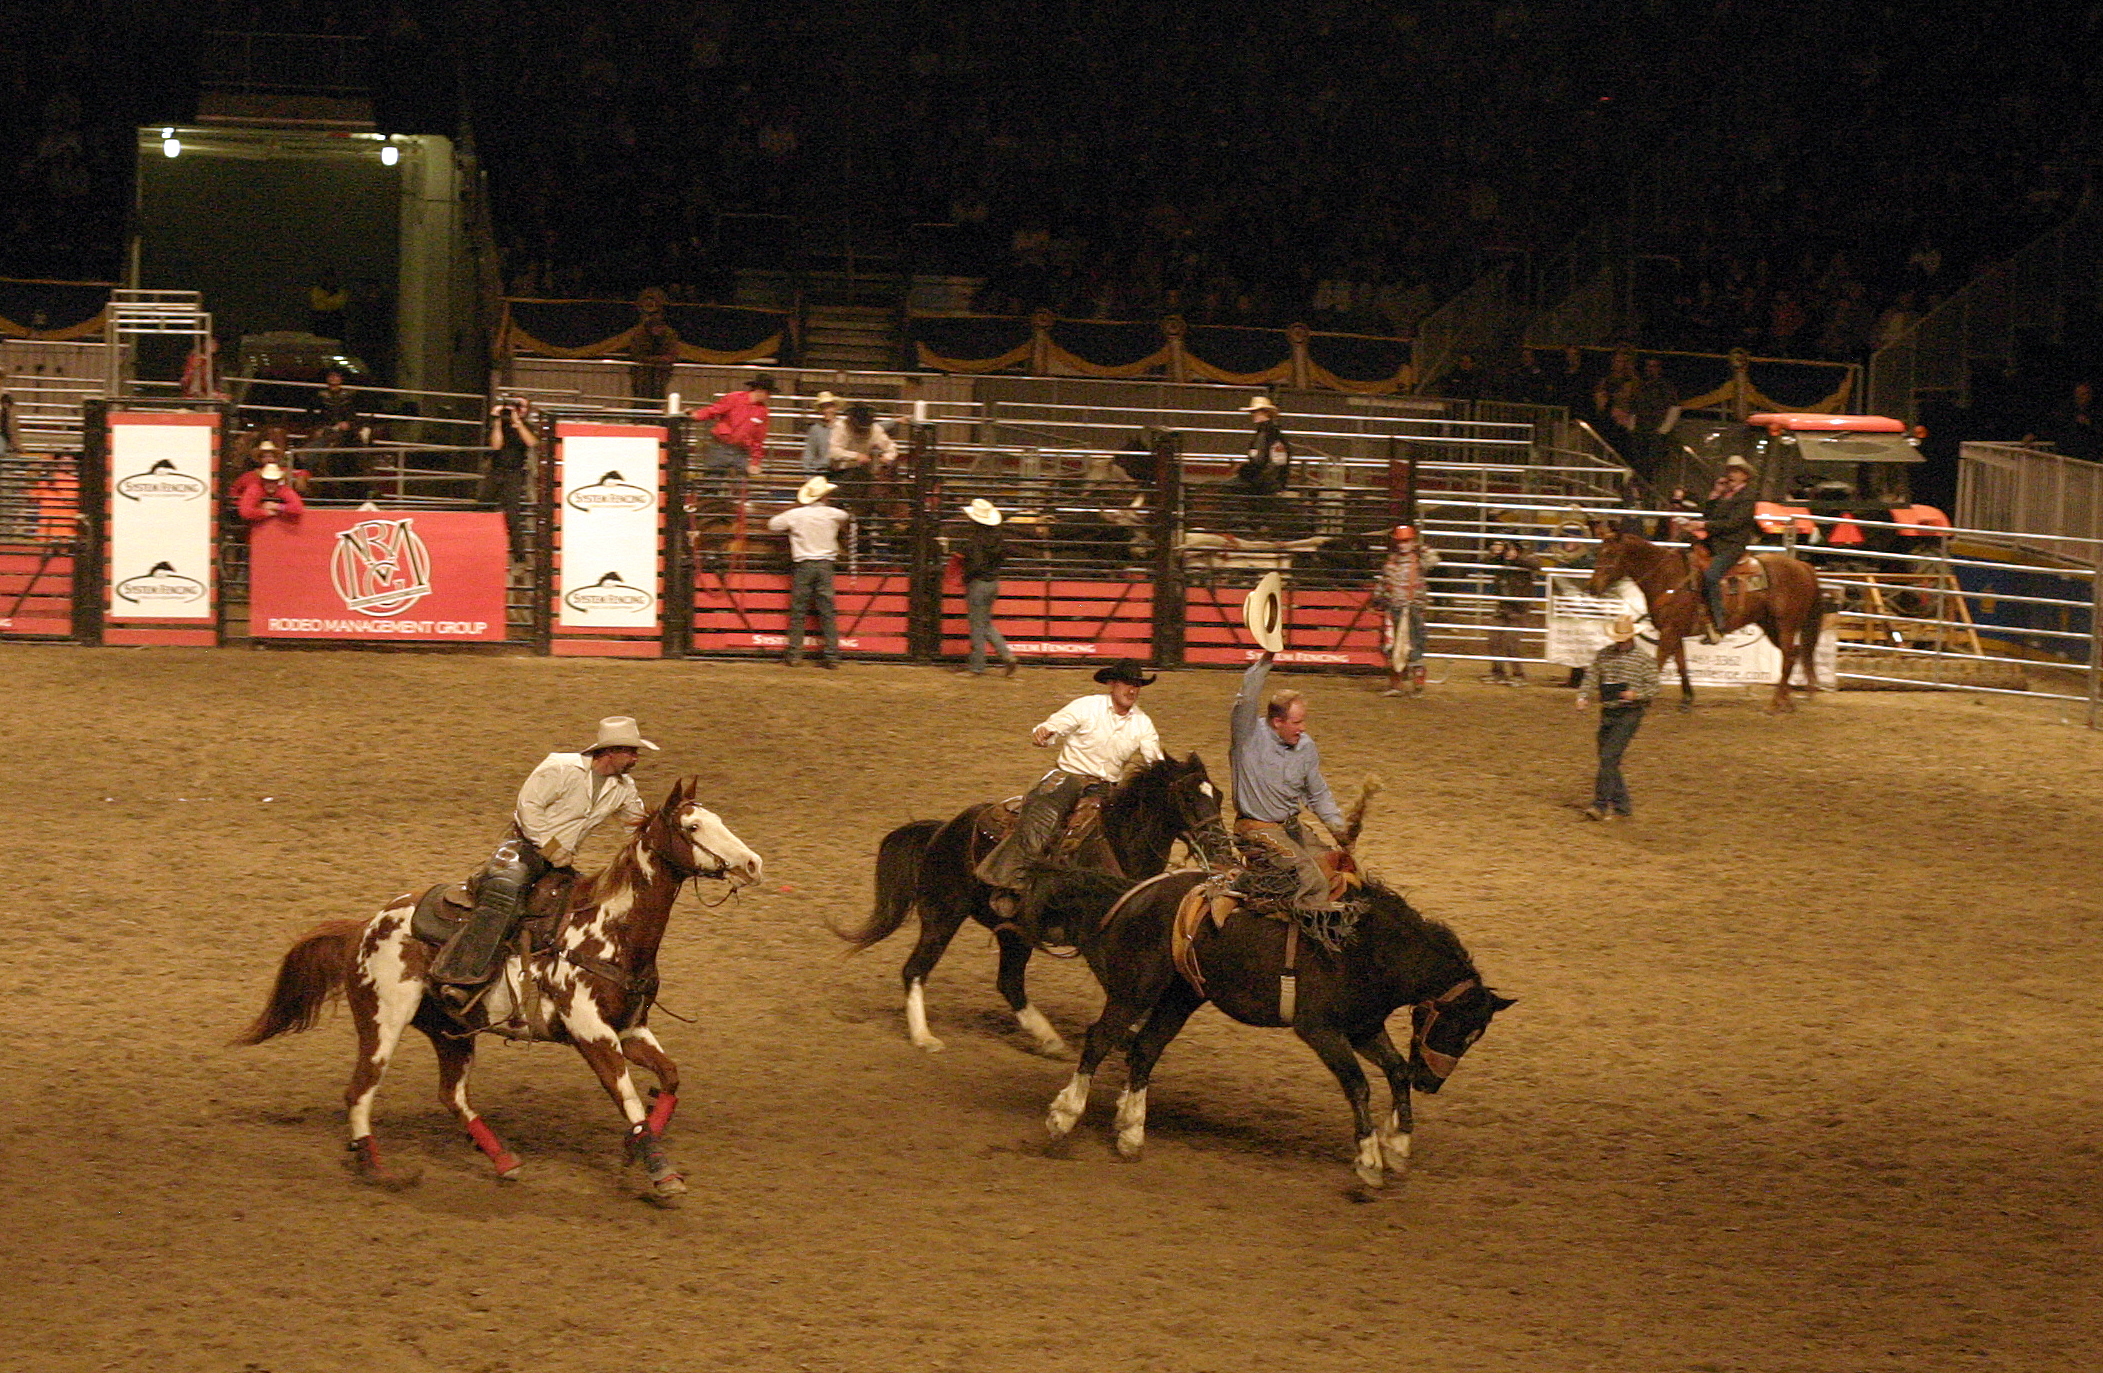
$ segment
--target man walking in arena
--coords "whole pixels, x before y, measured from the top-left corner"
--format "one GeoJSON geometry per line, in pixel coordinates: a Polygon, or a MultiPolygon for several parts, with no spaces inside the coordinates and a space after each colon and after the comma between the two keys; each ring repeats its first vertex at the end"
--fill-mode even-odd
{"type": "Polygon", "coordinates": [[[1149,764],[1164,757],[1155,724],[1137,704],[1140,690],[1157,679],[1143,673],[1136,660],[1123,659],[1094,673],[1094,680],[1107,686],[1108,693],[1077,697],[1034,728],[1031,739],[1039,747],[1061,744],[1056,764],[1026,795],[1012,830],[978,865],[975,875],[988,885],[1002,890],[994,898],[995,908],[1008,918],[1015,917],[1018,895],[1028,879],[1031,864],[1042,857],[1076,803],[1086,791],[1114,786],[1134,760],[1149,764]]]}
{"type": "Polygon", "coordinates": [[[615,815],[633,823],[644,819],[645,809],[629,775],[643,749],[656,750],[659,746],[641,737],[633,717],[617,716],[601,719],[595,743],[579,751],[550,753],[529,775],[518,794],[511,833],[491,855],[476,885],[474,910],[433,961],[429,975],[436,981],[471,988],[487,981],[536,881],[552,869],[569,869],[590,832],[615,815]]]}
{"type": "Polygon", "coordinates": [[[1613,620],[1608,631],[1609,643],[1598,651],[1585,673],[1575,704],[1581,712],[1588,704],[1588,698],[1596,696],[1602,706],[1597,734],[1598,763],[1593,800],[1583,813],[1588,820],[1603,821],[1616,816],[1625,819],[1632,815],[1631,798],[1620,770],[1621,759],[1640,726],[1648,704],[1657,694],[1660,679],[1653,654],[1637,646],[1635,619],[1625,614],[1613,620]]]}

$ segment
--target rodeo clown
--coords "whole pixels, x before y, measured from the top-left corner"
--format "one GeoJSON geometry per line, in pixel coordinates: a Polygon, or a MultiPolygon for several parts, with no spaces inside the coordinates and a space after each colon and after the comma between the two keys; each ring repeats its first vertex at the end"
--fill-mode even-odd
{"type": "Polygon", "coordinates": [[[616,815],[635,824],[647,814],[630,773],[643,749],[657,750],[659,746],[641,737],[633,717],[617,716],[601,719],[595,743],[577,752],[552,752],[529,774],[518,795],[511,834],[494,850],[475,886],[475,910],[434,959],[429,975],[435,981],[469,988],[487,982],[535,883],[552,869],[570,869],[579,848],[599,825],[616,815]]]}
{"type": "Polygon", "coordinates": [[[978,879],[1001,890],[992,902],[1004,917],[1013,918],[1031,864],[1043,856],[1073,807],[1087,790],[1115,785],[1134,758],[1149,764],[1164,757],[1155,724],[1137,704],[1140,690],[1158,678],[1144,674],[1136,660],[1122,659],[1093,673],[1094,680],[1109,687],[1108,693],[1077,697],[1034,728],[1031,739],[1040,748],[1062,741],[1056,765],[1026,794],[1012,829],[975,869],[978,879]]]}

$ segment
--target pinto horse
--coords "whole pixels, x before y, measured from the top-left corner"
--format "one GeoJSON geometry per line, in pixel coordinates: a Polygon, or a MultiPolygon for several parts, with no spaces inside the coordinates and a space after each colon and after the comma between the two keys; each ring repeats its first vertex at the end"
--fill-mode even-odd
{"type": "MultiPolygon", "coordinates": [[[[1606,530],[1586,589],[1600,596],[1624,577],[1636,583],[1643,593],[1658,640],[1658,664],[1661,672],[1668,658],[1677,662],[1682,692],[1681,709],[1691,709],[1693,698],[1683,640],[1694,633],[1703,611],[1699,569],[1688,550],[1665,548],[1629,531],[1606,530]]],[[[1765,589],[1732,591],[1727,579],[1724,601],[1727,620],[1720,630],[1724,634],[1748,625],[1757,626],[1782,653],[1782,666],[1770,710],[1791,712],[1790,679],[1800,662],[1809,693],[1817,692],[1816,651],[1826,606],[1816,572],[1807,563],[1783,553],[1761,553],[1750,556],[1766,577],[1765,589]]]]}
{"type": "Polygon", "coordinates": [[[1176,967],[1173,943],[1178,910],[1204,873],[1173,871],[1125,890],[1087,873],[1053,885],[1045,902],[1085,930],[1080,947],[1107,995],[1073,1076],[1049,1107],[1046,1126],[1054,1141],[1066,1138],[1086,1109],[1093,1074],[1106,1055],[1122,1049],[1129,1071],[1116,1111],[1117,1147],[1128,1158],[1143,1149],[1149,1083],[1157,1060],[1194,1012],[1209,1000],[1244,1025],[1291,1028],[1335,1075],[1351,1107],[1355,1131],[1354,1173],[1366,1187],[1384,1186],[1387,1171],[1406,1171],[1412,1131],[1411,1089],[1435,1094],[1496,1014],[1515,1003],[1486,987],[1465,947],[1447,926],[1419,915],[1401,895],[1367,879],[1356,889],[1366,908],[1335,952],[1310,938],[1288,940],[1288,924],[1235,908],[1221,923],[1204,916],[1190,937],[1200,986],[1176,967]],[[1378,1065],[1391,1087],[1391,1109],[1376,1129],[1367,1078],[1353,1054],[1378,1065]],[[1393,1045],[1385,1025],[1390,1014],[1402,1006],[1412,1007],[1413,1033],[1407,1055],[1393,1045]],[[1290,999],[1282,992],[1288,971],[1292,976],[1290,999]]]}
{"type": "MultiPolygon", "coordinates": [[[[923,984],[966,919],[975,919],[993,931],[1000,948],[997,985],[1037,1052],[1056,1057],[1066,1052],[1065,1041],[1028,999],[1024,972],[1033,951],[1042,941],[1029,925],[1004,919],[989,903],[994,890],[977,879],[974,869],[997,840],[986,833],[1001,802],[974,805],[947,822],[920,820],[898,827],[880,842],[871,919],[856,929],[834,931],[860,952],[896,932],[910,914],[919,915],[919,938],[902,971],[908,1034],[914,1046],[934,1053],[946,1046],[928,1030],[923,984]]],[[[1222,858],[1232,846],[1220,821],[1220,796],[1195,752],[1182,761],[1167,757],[1144,767],[1116,786],[1101,804],[1097,834],[1084,842],[1075,859],[1081,865],[1134,878],[1162,873],[1178,837],[1198,852],[1222,858]]]]}
{"type": "Polygon", "coordinates": [[[695,798],[695,778],[680,780],[603,870],[578,885],[546,948],[508,956],[486,993],[465,1011],[453,1011],[425,975],[438,946],[419,940],[412,931],[417,894],[404,894],[368,920],[330,920],[301,937],[284,957],[264,1011],[235,1042],[247,1046],[312,1027],[329,1000],[342,993],[350,1008],[360,1047],[346,1096],[353,1168],[367,1179],[386,1181],[371,1126],[372,1103],[404,1030],[412,1025],[428,1037],[438,1056],[441,1098],[504,1179],[514,1177],[522,1167],[471,1104],[467,1087],[476,1034],[486,1030],[514,1038],[570,1043],[577,1048],[627,1121],[629,1158],[643,1162],[657,1194],[674,1197],[687,1189],[659,1142],[676,1106],[679,1072],[645,1022],[657,989],[656,958],[674,901],[687,878],[725,879],[733,889],[759,880],[763,861],[695,798]],[[630,1079],[628,1062],[648,1069],[662,1084],[647,1107],[630,1079]]]}

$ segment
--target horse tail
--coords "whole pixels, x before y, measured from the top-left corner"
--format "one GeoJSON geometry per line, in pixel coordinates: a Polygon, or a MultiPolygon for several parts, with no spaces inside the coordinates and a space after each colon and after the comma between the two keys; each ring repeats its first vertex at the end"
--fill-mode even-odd
{"type": "Polygon", "coordinates": [[[1334,836],[1345,849],[1354,847],[1361,832],[1373,798],[1384,788],[1384,780],[1376,774],[1367,774],[1363,780],[1359,797],[1345,817],[1346,823],[1344,833],[1334,836]]]}
{"type": "Polygon", "coordinates": [[[343,919],[323,923],[298,940],[284,956],[268,1002],[251,1026],[231,1042],[238,1046],[258,1045],[281,1034],[302,1032],[314,1026],[328,1002],[343,991],[368,921],[343,919]]]}
{"type": "Polygon", "coordinates": [[[855,929],[833,928],[834,933],[853,946],[856,952],[869,948],[897,931],[916,905],[922,865],[929,845],[945,823],[937,820],[915,820],[900,826],[886,835],[879,845],[874,884],[874,904],[869,921],[855,929]]]}
{"type": "Polygon", "coordinates": [[[1812,590],[1808,609],[1797,636],[1797,646],[1805,679],[1812,691],[1819,690],[1817,671],[1817,655],[1824,617],[1827,612],[1827,595],[1813,572],[1811,580],[1812,590]]]}

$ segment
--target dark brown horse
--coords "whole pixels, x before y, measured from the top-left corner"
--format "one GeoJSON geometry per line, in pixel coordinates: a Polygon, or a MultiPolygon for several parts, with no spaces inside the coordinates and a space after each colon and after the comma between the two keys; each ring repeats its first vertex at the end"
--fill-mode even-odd
{"type": "MultiPolygon", "coordinates": [[[[1604,531],[1588,591],[1600,596],[1625,577],[1641,588],[1658,638],[1658,662],[1661,672],[1668,658],[1677,662],[1682,690],[1682,709],[1690,708],[1693,700],[1683,640],[1697,632],[1703,612],[1699,565],[1687,550],[1660,546],[1630,531],[1604,531]]],[[[1805,562],[1781,553],[1751,554],[1766,579],[1765,589],[1733,590],[1731,581],[1725,582],[1726,623],[1718,629],[1724,634],[1748,625],[1758,627],[1781,652],[1782,666],[1770,709],[1777,711],[1794,710],[1789,683],[1799,663],[1809,692],[1817,692],[1816,653],[1826,602],[1815,571],[1805,562]]]]}
{"type": "Polygon", "coordinates": [[[687,878],[715,877],[741,886],[759,879],[762,860],[694,797],[695,778],[680,781],[603,870],[578,886],[548,948],[527,956],[508,956],[489,990],[468,1012],[452,1013],[425,976],[436,947],[412,933],[416,894],[402,895],[371,919],[327,921],[298,940],[284,957],[265,1010],[235,1042],[249,1046],[312,1027],[329,1001],[340,993],[348,1002],[360,1049],[346,1096],[353,1169],[369,1179],[386,1180],[371,1127],[372,1103],[404,1030],[412,1025],[428,1037],[438,1057],[441,1097],[502,1177],[513,1177],[521,1166],[470,1103],[467,1083],[479,1030],[576,1046],[628,1122],[628,1154],[645,1165],[658,1195],[675,1196],[687,1188],[658,1143],[676,1104],[678,1071],[645,1022],[657,986],[656,957],[674,901],[687,878]],[[651,1070],[663,1088],[647,1106],[627,1072],[629,1062],[651,1070]]]}
{"type": "Polygon", "coordinates": [[[1411,1089],[1435,1094],[1496,1013],[1514,1004],[1486,986],[1460,941],[1447,926],[1422,916],[1400,895],[1368,879],[1357,891],[1367,908],[1334,953],[1310,938],[1298,938],[1290,1012],[1280,989],[1288,963],[1288,925],[1237,909],[1220,924],[1204,918],[1192,939],[1202,990],[1175,966],[1171,933],[1180,903],[1205,874],[1175,871],[1121,893],[1088,874],[1053,885],[1046,905],[1084,930],[1080,946],[1107,995],[1072,1079],[1051,1103],[1046,1124],[1054,1140],[1065,1138],[1085,1111],[1093,1074],[1106,1055],[1123,1049],[1129,1071],[1116,1111],[1117,1148],[1131,1158],[1143,1147],[1148,1085],[1157,1060],[1193,1012],[1209,1000],[1234,1020],[1260,1027],[1290,1027],[1336,1076],[1354,1115],[1356,1176],[1367,1186],[1383,1186],[1386,1172],[1406,1170],[1412,1129],[1411,1089]],[[1354,1054],[1381,1068],[1391,1091],[1391,1110],[1376,1129],[1367,1079],[1354,1054]],[[1404,1005],[1412,1008],[1412,1035],[1407,1055],[1392,1043],[1385,1025],[1390,1015],[1404,1005]]]}
{"type": "MultiPolygon", "coordinates": [[[[1028,999],[1024,972],[1033,951],[1041,942],[1064,942],[1063,931],[1043,927],[1030,917],[1020,922],[1005,920],[988,903],[993,890],[978,880],[973,870],[994,844],[985,822],[1001,803],[974,804],[947,823],[921,819],[896,828],[879,845],[873,915],[861,928],[835,931],[861,951],[899,930],[908,915],[918,913],[920,936],[901,973],[910,1042],[932,1053],[945,1045],[927,1030],[924,983],[967,918],[993,929],[1000,948],[997,985],[1038,1052],[1054,1057],[1066,1052],[1065,1041],[1028,999]]],[[[1182,760],[1166,758],[1144,767],[1114,788],[1101,804],[1098,834],[1072,860],[1132,880],[1162,872],[1179,837],[1196,849],[1224,857],[1229,842],[1220,821],[1220,796],[1195,753],[1182,760]]]]}

